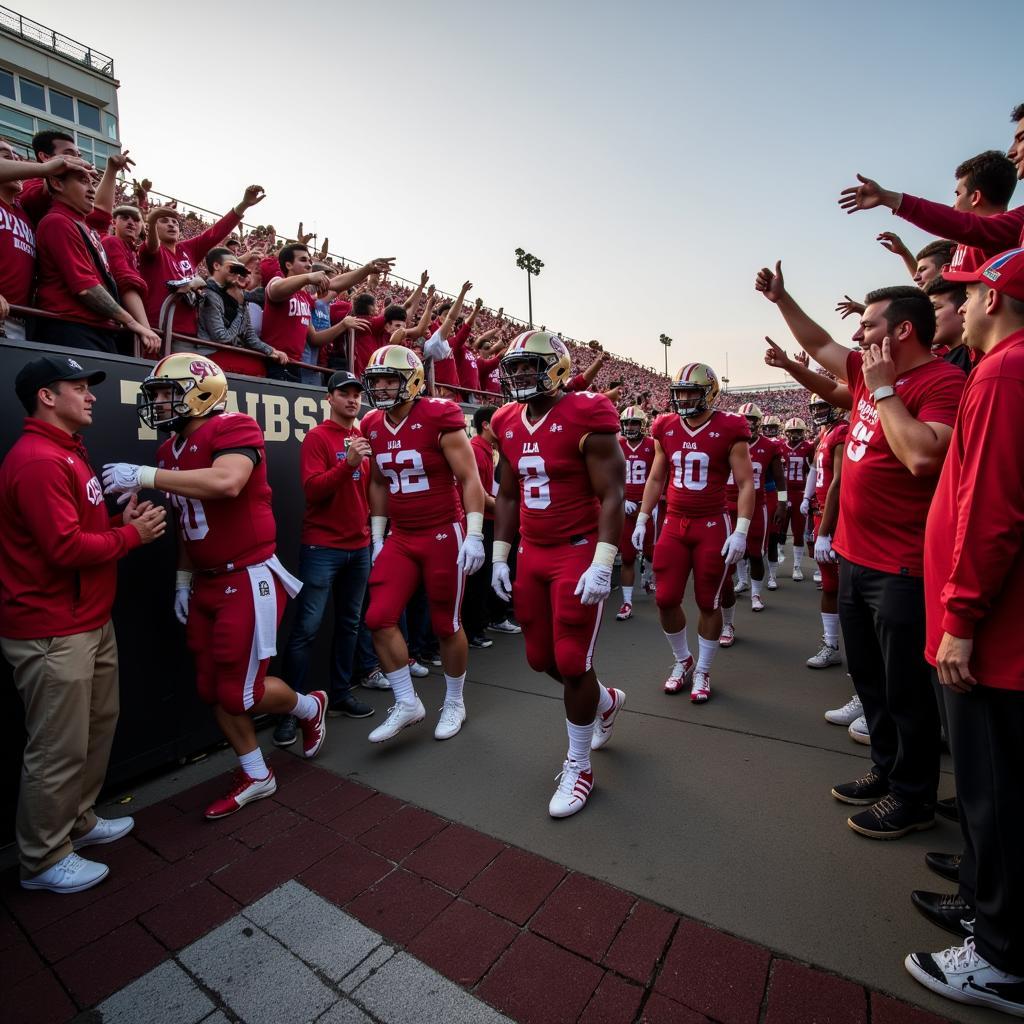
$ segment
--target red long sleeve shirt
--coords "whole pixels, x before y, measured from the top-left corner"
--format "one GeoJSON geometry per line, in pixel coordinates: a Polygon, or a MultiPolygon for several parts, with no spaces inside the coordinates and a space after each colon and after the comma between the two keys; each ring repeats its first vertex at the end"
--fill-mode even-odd
{"type": "Polygon", "coordinates": [[[121,295],[130,290],[139,291],[144,303],[147,296],[147,284],[140,274],[137,251],[133,249],[123,240],[115,235],[104,235],[100,241],[106,254],[110,272],[114,279],[121,295]]]}
{"type": "Polygon", "coordinates": [[[362,436],[358,427],[348,429],[328,419],[310,431],[303,440],[300,455],[300,474],[306,502],[301,539],[303,545],[315,545],[344,550],[355,550],[367,546],[370,541],[366,484],[370,460],[366,459],[355,469],[348,463],[346,443],[349,438],[362,436]]]}
{"type": "Polygon", "coordinates": [[[931,234],[957,241],[961,246],[977,248],[983,252],[986,259],[1024,243],[1024,205],[1005,213],[986,216],[958,211],[948,206],[904,193],[897,215],[931,234]]]}
{"type": "Polygon", "coordinates": [[[969,378],[926,525],[925,542],[926,657],[933,666],[943,633],[974,640],[970,669],[981,684],[1003,689],[1024,690],[1024,649],[1010,640],[1019,628],[1020,609],[1024,606],[1024,466],[1021,462],[1018,412],[1024,402],[1024,329],[1003,340],[981,360],[969,378]]]}
{"type": "Polygon", "coordinates": [[[35,418],[26,418],[23,432],[0,466],[0,570],[0,636],[10,639],[38,639],[82,633],[101,627],[109,620],[116,590],[117,560],[142,543],[135,527],[113,525],[104,502],[101,485],[90,465],[82,440],[35,418]]]}

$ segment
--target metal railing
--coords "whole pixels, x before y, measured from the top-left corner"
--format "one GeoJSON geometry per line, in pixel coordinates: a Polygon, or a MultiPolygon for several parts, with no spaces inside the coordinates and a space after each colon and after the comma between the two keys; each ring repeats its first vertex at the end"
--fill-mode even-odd
{"type": "Polygon", "coordinates": [[[52,51],[68,59],[85,65],[93,70],[111,78],[115,78],[113,59],[107,55],[45,26],[10,9],[0,5],[0,30],[4,31],[52,51]]]}

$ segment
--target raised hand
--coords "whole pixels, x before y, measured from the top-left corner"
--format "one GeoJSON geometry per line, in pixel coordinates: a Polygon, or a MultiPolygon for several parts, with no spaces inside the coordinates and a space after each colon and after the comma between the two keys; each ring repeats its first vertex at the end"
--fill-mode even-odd
{"type": "Polygon", "coordinates": [[[314,233],[305,233],[303,229],[303,222],[300,221],[298,225],[297,238],[298,243],[302,245],[307,245],[314,236],[314,233]]]}
{"type": "Polygon", "coordinates": [[[771,302],[778,303],[785,294],[785,289],[780,260],[776,262],[774,272],[766,267],[761,269],[758,273],[755,280],[755,290],[759,291],[771,302]]]}
{"type": "Polygon", "coordinates": [[[765,340],[768,344],[769,348],[765,352],[764,360],[767,365],[787,371],[791,361],[783,349],[779,346],[769,337],[765,335],[765,340]]]}
{"type": "Polygon", "coordinates": [[[876,240],[880,242],[882,246],[889,251],[902,257],[910,254],[910,250],[896,233],[889,231],[883,231],[878,235],[876,240]]]}
{"type": "Polygon", "coordinates": [[[427,270],[424,270],[421,274],[420,280],[420,284],[421,288],[426,286],[428,282],[429,278],[429,274],[427,270]]]}
{"type": "Polygon", "coordinates": [[[900,194],[882,188],[879,183],[858,173],[857,177],[859,185],[847,188],[842,190],[838,202],[841,208],[850,213],[875,208],[881,206],[887,206],[892,209],[896,209],[899,204],[900,194]]]}
{"type": "Polygon", "coordinates": [[[250,185],[246,188],[242,199],[239,205],[246,210],[256,205],[264,200],[266,196],[265,191],[261,185],[250,185]]]}
{"type": "Polygon", "coordinates": [[[112,153],[108,156],[107,161],[108,167],[113,167],[115,171],[121,172],[125,171],[131,166],[135,166],[135,161],[131,159],[128,150],[124,150],[120,153],[112,153]]]}
{"type": "Polygon", "coordinates": [[[841,319],[845,319],[848,315],[859,315],[865,311],[865,305],[854,300],[848,295],[844,295],[844,298],[837,303],[835,310],[841,314],[841,319]]]}
{"type": "Polygon", "coordinates": [[[808,353],[801,350],[796,352],[794,357],[796,361],[805,368],[810,369],[810,359],[808,353]]]}

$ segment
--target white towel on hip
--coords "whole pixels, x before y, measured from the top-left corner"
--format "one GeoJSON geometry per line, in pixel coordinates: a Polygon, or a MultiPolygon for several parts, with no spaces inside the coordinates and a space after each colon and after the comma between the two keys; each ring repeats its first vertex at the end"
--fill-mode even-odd
{"type": "Polygon", "coordinates": [[[252,589],[255,617],[255,633],[257,649],[257,657],[261,660],[276,655],[277,613],[277,593],[274,581],[275,576],[279,579],[287,594],[294,598],[302,588],[302,582],[287,571],[275,554],[265,562],[246,567],[252,589]]]}

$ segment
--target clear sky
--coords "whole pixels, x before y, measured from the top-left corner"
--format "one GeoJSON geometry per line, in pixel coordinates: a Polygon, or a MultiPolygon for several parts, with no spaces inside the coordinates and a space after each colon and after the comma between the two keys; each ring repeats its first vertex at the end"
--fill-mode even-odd
{"type": "Polygon", "coordinates": [[[831,311],[840,295],[907,280],[900,261],[873,241],[881,230],[897,230],[914,250],[930,239],[884,212],[844,215],[835,202],[859,170],[892,187],[944,201],[953,195],[953,169],[963,158],[1010,142],[1009,112],[1024,96],[1020,70],[1023,0],[991,0],[981,7],[948,0],[885,2],[671,2],[402,0],[373,4],[135,2],[114,7],[56,0],[12,0],[15,9],[113,56],[119,80],[122,139],[156,188],[211,209],[227,210],[248,182],[262,183],[269,195],[253,217],[291,235],[299,219],[350,259],[394,254],[397,273],[411,278],[427,267],[438,286],[453,292],[468,277],[485,303],[526,319],[525,274],[515,268],[513,250],[521,245],[546,263],[534,286],[535,322],[661,368],[661,332],[673,337],[669,369],[696,358],[710,363],[738,385],[782,379],[762,363],[764,333],[787,342],[781,318],[752,288],[757,268],[782,257],[788,285],[809,311],[843,340],[853,328],[831,311]]]}

